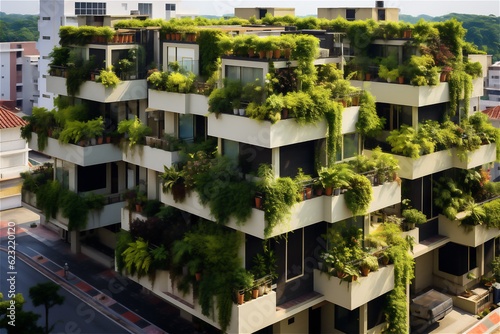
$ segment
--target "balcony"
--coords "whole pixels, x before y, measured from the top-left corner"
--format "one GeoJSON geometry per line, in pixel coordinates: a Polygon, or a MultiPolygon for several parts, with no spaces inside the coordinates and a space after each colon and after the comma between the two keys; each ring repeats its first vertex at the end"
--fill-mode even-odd
{"type": "MultiPolygon", "coordinates": [[[[145,79],[140,80],[129,80],[123,81],[115,88],[109,87],[107,88],[100,83],[92,81],[86,81],[80,86],[79,93],[75,97],[88,100],[104,103],[138,100],[143,99],[147,99],[147,83],[145,79]]],[[[67,78],[54,76],[47,76],[47,83],[48,91],[52,93],[67,96],[66,83],[67,78]]]]}
{"type": "MultiPolygon", "coordinates": [[[[271,325],[277,321],[276,310],[276,293],[272,291],[269,293],[240,305],[232,304],[232,311],[231,322],[227,330],[228,333],[251,333],[271,325]]],[[[201,308],[194,297],[192,291],[186,295],[177,290],[176,284],[174,284],[168,271],[161,270],[156,272],[155,283],[153,284],[148,276],[139,279],[135,276],[126,275],[127,277],[143,286],[165,300],[186,312],[193,315],[217,328],[221,327],[214,318],[204,316],[201,312],[201,308]]],[[[214,310],[217,310],[216,306],[217,302],[214,299],[214,310]]]]}
{"type": "Polygon", "coordinates": [[[164,166],[170,167],[174,163],[178,161],[179,157],[178,151],[172,152],[164,150],[159,148],[155,148],[145,145],[136,145],[133,147],[128,147],[123,153],[123,161],[162,173],[164,172],[164,166]]]}
{"type": "Polygon", "coordinates": [[[359,277],[357,282],[343,282],[338,278],[334,276],[330,277],[326,274],[314,268],[314,290],[324,295],[326,301],[336,304],[350,310],[353,310],[390,291],[394,288],[394,265],[388,265],[374,272],[370,272],[367,277],[359,277]]]}
{"type": "Polygon", "coordinates": [[[144,220],[144,222],[148,218],[137,212],[133,212],[129,211],[126,207],[122,207],[121,210],[121,228],[127,231],[131,230],[130,229],[130,223],[136,219],[144,220]]]}
{"type": "MultiPolygon", "coordinates": [[[[288,223],[279,225],[274,228],[270,236],[272,237],[304,227],[309,226],[321,221],[325,221],[333,223],[352,217],[352,213],[347,207],[343,194],[336,196],[320,196],[305,200],[294,205],[291,210],[291,216],[288,223]]],[[[401,202],[401,188],[396,181],[373,187],[373,195],[374,199],[371,203],[368,212],[373,212],[401,202]]],[[[172,194],[161,193],[160,199],[163,203],[212,221],[215,219],[210,213],[209,207],[204,206],[200,203],[198,194],[193,190],[190,194],[186,194],[186,198],[183,202],[176,203],[173,198],[172,194]]],[[[264,231],[267,224],[264,218],[264,211],[253,208],[251,217],[243,224],[237,226],[235,218],[231,218],[227,226],[259,238],[265,240],[264,231]]]]}
{"type": "MultiPolygon", "coordinates": [[[[478,150],[468,153],[468,161],[462,161],[458,158],[456,147],[449,150],[440,151],[420,156],[418,159],[397,155],[393,157],[399,161],[400,170],[398,173],[401,178],[409,179],[413,180],[442,171],[452,168],[457,168],[468,169],[495,161],[496,157],[496,147],[494,143],[481,146],[478,150]]],[[[371,150],[364,150],[366,155],[371,156],[371,150]]]]}
{"type": "MultiPolygon", "coordinates": [[[[56,139],[52,138],[48,138],[48,143],[43,153],[58,159],[64,160],[84,167],[118,161],[122,161],[122,153],[120,149],[117,145],[109,144],[104,144],[84,147],[72,144],[62,144],[56,139]]],[[[38,151],[38,144],[37,146],[38,136],[36,133],[32,133],[32,137],[28,145],[30,149],[38,151]]]]}
{"type": "MultiPolygon", "coordinates": [[[[108,203],[110,204],[105,205],[103,209],[99,211],[93,210],[94,211],[89,211],[88,216],[87,223],[85,228],[80,229],[80,231],[84,231],[103,227],[115,224],[120,222],[121,216],[121,210],[126,203],[123,201],[119,201],[119,195],[117,196],[108,198],[108,203]]],[[[53,218],[51,220],[55,225],[64,229],[64,230],[68,230],[68,219],[63,217],[62,216],[60,210],[56,216],[56,222],[53,218]]]]}
{"type": "MultiPolygon", "coordinates": [[[[208,118],[208,134],[213,136],[235,141],[267,148],[273,148],[314,140],[325,138],[327,133],[327,126],[326,121],[322,121],[317,124],[299,125],[293,118],[287,119],[283,119],[274,124],[268,121],[260,121],[236,115],[228,114],[222,114],[217,117],[212,113],[208,118]]],[[[358,119],[359,111],[359,107],[349,107],[343,111],[342,128],[342,133],[356,132],[355,125],[358,119]]]]}
{"type": "Polygon", "coordinates": [[[208,113],[208,96],[193,93],[187,94],[162,91],[151,89],[148,90],[149,97],[148,102],[148,107],[155,109],[168,111],[183,114],[192,114],[204,116],[208,113]]]}
{"type": "Polygon", "coordinates": [[[465,225],[461,226],[459,220],[452,221],[443,215],[439,215],[438,218],[439,234],[450,238],[451,243],[452,242],[471,247],[476,247],[500,235],[500,229],[496,228],[488,228],[482,225],[465,225]]]}
{"type": "MultiPolygon", "coordinates": [[[[449,102],[449,84],[446,82],[441,82],[436,86],[416,86],[405,84],[390,83],[386,82],[366,81],[351,80],[351,85],[368,91],[375,96],[378,103],[386,103],[400,105],[414,106],[418,107],[441,103],[449,102]]],[[[473,79],[473,92],[470,97],[480,96],[483,95],[483,78],[473,79]]]]}

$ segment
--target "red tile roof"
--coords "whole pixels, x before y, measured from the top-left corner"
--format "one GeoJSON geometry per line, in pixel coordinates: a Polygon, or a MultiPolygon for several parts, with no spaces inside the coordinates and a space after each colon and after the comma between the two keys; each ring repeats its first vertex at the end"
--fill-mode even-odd
{"type": "Polygon", "coordinates": [[[18,127],[23,126],[27,124],[23,119],[11,111],[6,108],[2,106],[0,106],[0,129],[4,129],[18,127]]]}
{"type": "Polygon", "coordinates": [[[485,110],[481,111],[485,114],[488,115],[490,119],[500,119],[500,106],[496,106],[496,107],[489,108],[485,110]]]}

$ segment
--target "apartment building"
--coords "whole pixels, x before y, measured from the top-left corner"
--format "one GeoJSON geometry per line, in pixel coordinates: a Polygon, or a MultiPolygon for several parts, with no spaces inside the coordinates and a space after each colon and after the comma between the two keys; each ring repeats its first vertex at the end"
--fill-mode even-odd
{"type": "Polygon", "coordinates": [[[91,2],[68,0],[40,0],[40,16],[38,25],[40,34],[36,47],[40,54],[40,62],[39,66],[40,70],[39,85],[40,96],[39,107],[44,107],[50,110],[54,107],[53,102],[54,97],[47,88],[46,79],[50,61],[49,53],[52,51],[53,47],[59,45],[59,39],[58,34],[60,26],[79,26],[78,16],[85,20],[85,24],[99,26],[104,25],[104,16],[145,15],[154,19],[159,18],[166,19],[175,18],[183,16],[194,17],[197,13],[189,9],[179,9],[180,1],[151,1],[147,2],[135,1],[89,1],[91,2]]]}
{"type": "Polygon", "coordinates": [[[349,21],[372,19],[376,21],[384,21],[399,22],[399,8],[394,8],[384,7],[384,1],[376,1],[376,7],[349,7],[341,8],[337,7],[331,8],[317,8],[317,17],[332,20],[341,17],[349,21]]]}
{"type": "Polygon", "coordinates": [[[495,107],[500,105],[500,62],[492,63],[490,57],[486,67],[487,73],[485,77],[485,96],[487,99],[481,101],[481,110],[495,107]]]}
{"type": "Polygon", "coordinates": [[[35,42],[18,42],[12,43],[0,43],[0,54],[1,66],[0,71],[1,75],[0,82],[0,101],[18,108],[27,114],[31,113],[32,106],[37,104],[38,96],[38,64],[39,54],[35,47],[35,42]]]}
{"type": "MultiPolygon", "coordinates": [[[[481,276],[490,274],[487,264],[498,254],[498,228],[474,224],[469,234],[455,217],[445,217],[446,208],[436,205],[434,188],[445,187],[439,179],[447,177],[459,179],[496,160],[496,145],[485,139],[469,149],[457,144],[411,154],[396,151],[398,174],[392,156],[378,151],[391,152],[391,142],[400,139],[392,130],[414,132],[443,124],[458,131],[459,116],[473,115],[483,91],[483,78],[466,74],[472,89],[468,104],[456,98],[445,72],[439,85],[437,68],[428,64],[426,73],[403,76],[385,73],[424,59],[406,32],[374,37],[369,45],[337,38],[342,32],[320,30],[286,31],[284,27],[238,26],[160,28],[127,26],[110,33],[99,27],[93,37],[81,37],[79,29],[62,33],[66,46],[81,53],[81,67],[88,70],[76,89],[69,80],[78,69],[62,65],[52,66],[46,82],[52,94],[64,97],[57,102],[60,109],[76,110],[88,116],[40,128],[40,113],[32,119],[29,146],[54,157],[56,187],[42,189],[48,194],[75,197],[88,208],[86,222],[65,212],[64,208],[35,202],[33,194],[26,194],[29,201],[51,214],[47,223],[60,230],[75,252],[83,252],[118,270],[178,308],[182,316],[233,333],[269,333],[314,332],[377,333],[387,326],[407,331],[410,325],[406,303],[391,314],[384,308],[385,302],[412,297],[432,287],[452,294],[455,305],[473,313],[489,304],[489,291],[468,300],[460,294],[479,283],[481,276]],[[403,199],[410,200],[413,208],[425,214],[425,223],[393,232],[390,238],[401,238],[399,246],[375,236],[389,231],[388,215],[402,216],[403,199]],[[141,263],[132,262],[126,254],[136,254],[145,243],[153,272],[144,271],[141,263]],[[413,238],[414,279],[407,285],[412,271],[395,272],[413,266],[407,256],[409,244],[400,236],[413,238]],[[374,135],[356,123],[367,117],[384,128],[374,135]],[[346,174],[338,190],[328,194],[326,178],[346,174]],[[366,258],[375,258],[372,272],[361,278],[358,267],[366,258]],[[335,68],[343,68],[343,53],[354,59],[344,66],[349,82],[335,68]],[[384,254],[398,254],[398,261],[383,264],[384,254]],[[373,62],[377,57],[394,59],[395,64],[373,62]],[[102,244],[98,252],[88,242],[89,238],[102,244]],[[360,57],[360,48],[369,48],[369,57],[360,57]],[[114,71],[104,71],[104,64],[116,64],[114,71]],[[371,167],[359,167],[365,156],[371,167]],[[374,105],[366,93],[370,92],[377,100],[374,105]]],[[[461,120],[468,136],[478,136],[461,120]]],[[[459,47],[454,51],[458,61],[463,54],[459,47]]]]}

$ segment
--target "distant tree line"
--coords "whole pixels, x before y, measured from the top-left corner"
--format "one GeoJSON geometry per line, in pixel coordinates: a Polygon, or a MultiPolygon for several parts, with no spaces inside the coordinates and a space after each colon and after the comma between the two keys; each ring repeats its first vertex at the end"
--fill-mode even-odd
{"type": "Polygon", "coordinates": [[[38,22],[39,16],[33,15],[7,14],[3,12],[0,12],[0,42],[32,41],[37,41],[39,36],[38,27],[38,22]]]}
{"type": "Polygon", "coordinates": [[[463,27],[468,30],[464,41],[472,43],[478,46],[478,49],[484,51],[493,56],[493,62],[500,60],[500,17],[496,16],[492,14],[488,16],[482,15],[462,14],[452,13],[442,16],[434,17],[423,15],[416,17],[408,15],[399,15],[400,20],[406,22],[414,24],[418,22],[418,20],[423,19],[427,21],[436,22],[445,21],[455,17],[459,21],[463,22],[463,27]]]}

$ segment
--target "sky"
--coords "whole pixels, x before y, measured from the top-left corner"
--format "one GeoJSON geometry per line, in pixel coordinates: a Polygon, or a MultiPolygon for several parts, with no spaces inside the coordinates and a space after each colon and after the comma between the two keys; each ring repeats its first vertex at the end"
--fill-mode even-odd
{"type": "MultiPolygon", "coordinates": [[[[234,7],[291,7],[296,8],[296,16],[303,16],[315,14],[318,7],[373,7],[376,1],[359,1],[355,0],[345,1],[309,0],[305,1],[275,0],[266,0],[268,1],[257,0],[181,0],[181,7],[192,8],[197,8],[200,15],[221,15],[234,13],[234,7]]],[[[420,0],[403,0],[399,1],[385,1],[385,7],[397,7],[401,9],[401,14],[406,14],[416,16],[423,14],[434,16],[438,16],[454,12],[459,13],[500,16],[500,1],[496,0],[482,0],[478,1],[474,0],[461,1],[451,0],[438,0],[434,1],[420,0]]],[[[38,0],[0,0],[0,11],[8,13],[31,14],[39,14],[39,4],[38,0]]],[[[144,2],[151,2],[155,0],[144,0],[144,2]]],[[[110,1],[123,2],[120,0],[108,0],[110,1]]]]}

